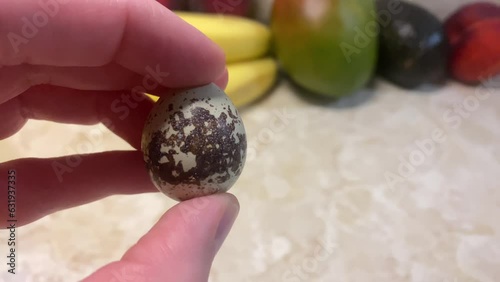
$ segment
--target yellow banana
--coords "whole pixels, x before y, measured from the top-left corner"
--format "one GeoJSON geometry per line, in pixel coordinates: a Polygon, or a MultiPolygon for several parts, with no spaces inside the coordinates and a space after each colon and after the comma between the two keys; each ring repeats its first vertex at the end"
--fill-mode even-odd
{"type": "Polygon", "coordinates": [[[276,80],[278,71],[278,67],[276,61],[270,57],[256,60],[230,64],[227,66],[229,78],[227,86],[225,91],[236,107],[243,107],[257,100],[269,92],[276,80]]]}
{"type": "Polygon", "coordinates": [[[199,30],[223,49],[226,55],[226,62],[229,63],[258,58],[266,55],[270,47],[271,33],[268,27],[257,21],[242,17],[226,15],[212,14],[192,12],[183,12],[177,11],[176,14],[185,21],[199,30]]]}
{"type": "MultiPolygon", "coordinates": [[[[276,61],[271,58],[263,58],[255,60],[229,64],[227,65],[229,80],[225,91],[236,107],[240,108],[249,104],[257,100],[269,92],[276,80],[278,72],[278,67],[276,61]]],[[[154,101],[159,100],[157,96],[149,95],[154,101]]]]}

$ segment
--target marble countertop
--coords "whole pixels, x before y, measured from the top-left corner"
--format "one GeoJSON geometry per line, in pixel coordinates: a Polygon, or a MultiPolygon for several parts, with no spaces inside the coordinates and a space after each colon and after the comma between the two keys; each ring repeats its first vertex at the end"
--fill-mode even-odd
{"type": "MultiPolygon", "coordinates": [[[[231,191],[241,202],[240,216],[214,263],[210,282],[254,281],[403,282],[497,282],[500,276],[500,188],[497,179],[500,168],[500,88],[484,87],[468,87],[452,82],[444,88],[431,92],[409,92],[382,81],[376,81],[373,88],[329,105],[319,105],[302,99],[287,82],[281,82],[273,93],[259,103],[241,111],[249,137],[249,156],[243,174],[231,191]]],[[[115,196],[83,206],[59,212],[18,230],[19,252],[19,281],[77,281],[108,262],[115,260],[150,228],[162,213],[176,203],[158,193],[132,196],[115,196]]],[[[65,148],[83,139],[93,126],[71,126],[31,120],[17,136],[0,142],[0,161],[29,156],[44,157],[66,154],[65,148]],[[58,146],[46,147],[52,142],[58,142],[58,146]]],[[[96,151],[130,148],[122,141],[105,130],[102,142],[95,147],[96,151]]],[[[2,248],[6,237],[2,235],[0,241],[2,248]]],[[[500,79],[492,82],[500,87],[500,79]]]]}

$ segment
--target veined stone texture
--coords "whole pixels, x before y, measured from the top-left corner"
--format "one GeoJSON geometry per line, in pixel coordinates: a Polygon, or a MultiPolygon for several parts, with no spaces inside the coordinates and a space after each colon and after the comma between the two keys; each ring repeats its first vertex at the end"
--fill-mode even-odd
{"type": "MultiPolygon", "coordinates": [[[[299,98],[288,83],[282,82],[273,94],[256,106],[241,110],[248,136],[249,148],[246,166],[239,180],[231,191],[240,199],[241,211],[232,231],[214,263],[210,282],[252,281],[427,282],[496,282],[500,276],[500,189],[497,178],[500,167],[500,88],[468,87],[452,82],[445,88],[430,93],[402,90],[382,81],[376,81],[373,91],[367,90],[328,106],[313,105],[299,98]]],[[[115,196],[80,207],[55,213],[18,230],[19,250],[19,281],[76,281],[104,264],[120,258],[124,251],[138,240],[174,202],[160,193],[129,196],[115,196]]],[[[0,142],[2,161],[25,156],[46,157],[71,153],[67,148],[73,148],[87,138],[92,129],[102,131],[101,139],[93,146],[95,151],[129,149],[128,145],[100,126],[77,126],[30,121],[18,135],[0,142]],[[57,142],[58,146],[45,146],[57,142]]],[[[0,250],[5,250],[5,235],[0,238],[0,250]]]]}

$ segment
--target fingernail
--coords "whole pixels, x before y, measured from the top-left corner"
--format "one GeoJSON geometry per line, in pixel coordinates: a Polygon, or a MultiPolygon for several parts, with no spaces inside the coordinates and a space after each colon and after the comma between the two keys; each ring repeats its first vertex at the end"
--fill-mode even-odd
{"type": "Polygon", "coordinates": [[[215,237],[215,248],[216,253],[218,252],[229,233],[236,219],[239,212],[239,206],[237,202],[231,202],[227,207],[219,223],[215,237]]]}

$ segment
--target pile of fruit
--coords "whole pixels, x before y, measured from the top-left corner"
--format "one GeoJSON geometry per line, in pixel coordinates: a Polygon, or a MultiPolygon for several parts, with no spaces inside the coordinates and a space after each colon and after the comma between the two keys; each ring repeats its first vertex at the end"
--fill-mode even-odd
{"type": "Polygon", "coordinates": [[[445,21],[439,20],[432,12],[409,1],[391,0],[275,0],[269,24],[255,20],[255,3],[251,0],[158,0],[205,34],[224,49],[228,62],[229,82],[226,92],[237,107],[245,106],[268,93],[275,83],[279,67],[294,84],[310,93],[324,97],[336,98],[349,95],[365,87],[372,78],[377,75],[401,87],[408,89],[442,85],[450,78],[468,84],[477,84],[490,77],[500,74],[500,5],[487,2],[478,2],[460,7],[445,21]]]}

